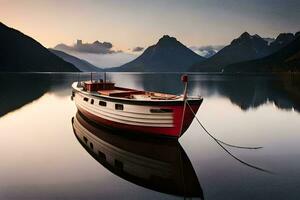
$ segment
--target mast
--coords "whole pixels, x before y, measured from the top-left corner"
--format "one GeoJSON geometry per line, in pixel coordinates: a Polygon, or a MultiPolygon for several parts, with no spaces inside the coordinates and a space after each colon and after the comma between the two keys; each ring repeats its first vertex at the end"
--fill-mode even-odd
{"type": "Polygon", "coordinates": [[[181,76],[181,81],[185,84],[184,88],[183,97],[184,102],[185,101],[187,97],[188,89],[188,76],[185,74],[181,76]]]}
{"type": "Polygon", "coordinates": [[[181,81],[185,84],[184,88],[183,97],[184,104],[183,107],[182,118],[181,122],[180,135],[182,134],[183,125],[184,121],[186,106],[187,97],[188,89],[188,76],[185,74],[181,76],[181,81]]]}
{"type": "Polygon", "coordinates": [[[104,72],[104,82],[103,89],[106,89],[106,72],[104,72]]]}

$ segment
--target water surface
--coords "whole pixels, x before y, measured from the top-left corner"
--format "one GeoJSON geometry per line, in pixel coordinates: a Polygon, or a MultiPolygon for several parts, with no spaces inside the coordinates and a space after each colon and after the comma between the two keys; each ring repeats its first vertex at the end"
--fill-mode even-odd
{"type": "MultiPolygon", "coordinates": [[[[299,79],[292,77],[248,76],[229,76],[194,74],[190,76],[189,95],[200,95],[204,97],[204,101],[196,115],[204,126],[217,138],[232,144],[246,146],[262,146],[262,149],[249,150],[226,147],[233,155],[250,164],[265,170],[261,171],[243,164],[229,155],[210,137],[203,130],[195,119],[178,144],[151,143],[147,142],[143,148],[134,138],[113,139],[109,137],[103,140],[113,149],[117,148],[125,160],[131,161],[138,156],[136,163],[144,159],[151,159],[149,163],[138,164],[134,169],[146,169],[139,171],[131,170],[131,178],[124,173],[129,165],[112,161],[113,167],[109,167],[109,159],[116,159],[113,153],[106,155],[106,163],[98,159],[79,140],[73,130],[72,118],[76,117],[77,110],[70,98],[72,82],[89,78],[89,74],[0,74],[0,131],[1,135],[0,146],[0,199],[125,199],[181,199],[188,195],[188,191],[199,191],[195,197],[202,199],[300,199],[300,193],[300,96],[299,79]],[[146,183],[141,177],[146,177],[154,168],[149,164],[153,163],[161,163],[156,178],[146,183]],[[182,176],[182,182],[178,181],[176,193],[172,184],[168,187],[168,172],[182,176]],[[171,154],[175,156],[164,156],[164,152],[171,154]],[[158,177],[162,185],[157,184],[158,177]],[[153,153],[148,150],[153,147],[153,153]]],[[[180,74],[148,74],[112,73],[107,75],[110,80],[114,81],[120,86],[178,94],[182,92],[183,86],[180,80],[180,74]]]]}

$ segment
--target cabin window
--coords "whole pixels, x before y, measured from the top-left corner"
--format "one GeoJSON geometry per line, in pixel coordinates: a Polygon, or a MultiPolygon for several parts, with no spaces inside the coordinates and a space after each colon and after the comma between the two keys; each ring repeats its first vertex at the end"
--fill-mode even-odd
{"type": "Polygon", "coordinates": [[[124,108],[123,104],[115,104],[115,109],[118,110],[123,110],[124,108]]]}
{"type": "Polygon", "coordinates": [[[89,103],[94,104],[94,99],[91,99],[91,102],[89,103]]]}
{"type": "Polygon", "coordinates": [[[85,96],[83,100],[87,102],[88,102],[89,99],[86,97],[85,96]]]}
{"type": "Polygon", "coordinates": [[[99,151],[98,150],[98,155],[99,159],[104,160],[106,160],[106,156],[103,152],[99,151]]]}
{"type": "Polygon", "coordinates": [[[122,162],[118,160],[115,160],[115,168],[118,170],[123,171],[123,167],[124,167],[122,162]]]}
{"type": "Polygon", "coordinates": [[[84,142],[87,143],[88,139],[84,136],[83,135],[84,142]]]}
{"type": "Polygon", "coordinates": [[[99,101],[99,105],[102,106],[106,106],[108,104],[104,101],[99,101]]]}
{"type": "Polygon", "coordinates": [[[172,113],[172,109],[150,109],[150,112],[153,113],[172,113]]]}
{"type": "Polygon", "coordinates": [[[93,143],[90,143],[90,147],[93,151],[93,143]]]}

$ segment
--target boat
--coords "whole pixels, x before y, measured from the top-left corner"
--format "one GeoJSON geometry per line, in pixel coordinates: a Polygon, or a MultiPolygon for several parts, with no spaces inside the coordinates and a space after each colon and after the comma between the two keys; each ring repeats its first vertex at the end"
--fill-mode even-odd
{"type": "Polygon", "coordinates": [[[103,127],[87,118],[78,111],[72,119],[72,125],[75,136],[84,149],[101,165],[108,170],[119,177],[127,181],[148,189],[167,194],[189,198],[197,198],[204,199],[202,189],[194,169],[188,157],[181,146],[178,140],[162,140],[156,137],[133,137],[121,135],[119,130],[113,130],[103,127]]]}
{"type": "Polygon", "coordinates": [[[106,75],[104,75],[104,79],[97,80],[79,81],[72,84],[73,91],[72,94],[72,98],[75,102],[77,109],[84,115],[93,121],[106,127],[124,131],[121,133],[136,133],[146,135],[162,136],[172,138],[180,138],[188,128],[193,120],[203,100],[201,96],[192,97],[187,95],[188,85],[188,78],[185,74],[181,78],[185,86],[183,95],[178,95],[147,91],[138,90],[129,88],[119,87],[112,82],[106,80],[106,75]]]}

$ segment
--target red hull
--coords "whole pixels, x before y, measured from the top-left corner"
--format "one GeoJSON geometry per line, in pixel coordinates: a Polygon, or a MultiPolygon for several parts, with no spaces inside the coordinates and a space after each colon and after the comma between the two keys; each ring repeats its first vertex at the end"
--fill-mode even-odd
{"type": "MultiPolygon", "coordinates": [[[[125,124],[112,121],[105,119],[100,116],[95,115],[88,111],[81,108],[78,108],[79,111],[88,118],[96,123],[112,129],[120,130],[128,132],[134,132],[139,134],[158,135],[170,137],[178,138],[187,130],[194,118],[193,114],[188,106],[184,107],[183,102],[182,105],[164,106],[164,108],[173,110],[173,127],[158,127],[142,126],[125,124]],[[183,116],[183,110],[185,111],[183,116]]],[[[198,113],[197,112],[202,102],[202,99],[198,101],[193,101],[190,103],[194,113],[198,113]]]]}

